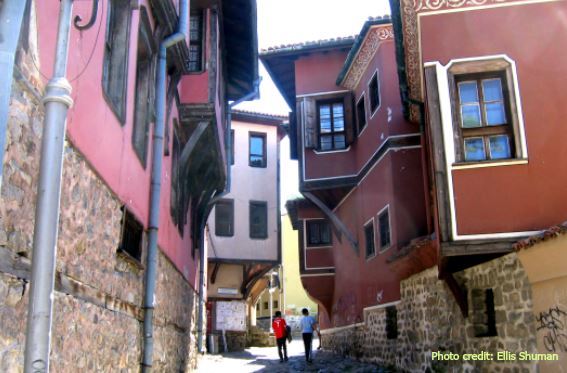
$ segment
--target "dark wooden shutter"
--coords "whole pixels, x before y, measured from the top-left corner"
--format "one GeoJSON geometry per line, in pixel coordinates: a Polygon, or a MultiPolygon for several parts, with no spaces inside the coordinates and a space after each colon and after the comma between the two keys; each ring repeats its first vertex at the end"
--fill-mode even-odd
{"type": "Polygon", "coordinates": [[[302,104],[303,108],[304,118],[304,144],[305,148],[318,148],[318,132],[317,125],[318,127],[317,119],[316,106],[316,102],[313,98],[305,97],[302,104]]]}
{"type": "Polygon", "coordinates": [[[349,92],[345,94],[343,99],[344,109],[345,126],[346,136],[346,141],[347,145],[352,144],[356,136],[354,112],[353,107],[354,109],[353,94],[349,92]]]}

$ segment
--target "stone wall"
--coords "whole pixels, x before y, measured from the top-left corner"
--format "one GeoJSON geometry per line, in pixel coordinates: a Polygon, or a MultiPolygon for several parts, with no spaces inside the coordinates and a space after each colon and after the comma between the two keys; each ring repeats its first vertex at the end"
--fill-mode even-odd
{"type": "Polygon", "coordinates": [[[514,253],[455,274],[457,279],[467,289],[469,316],[464,318],[452,294],[444,282],[439,280],[437,267],[432,268],[413,276],[401,283],[401,298],[399,303],[393,305],[397,311],[397,338],[388,339],[386,333],[386,306],[366,309],[363,323],[343,328],[335,328],[322,332],[323,348],[363,360],[414,372],[434,371],[447,372],[534,372],[538,363],[530,361],[519,361],[518,354],[515,361],[498,360],[497,351],[506,351],[517,354],[523,351],[536,352],[536,331],[532,307],[531,291],[528,279],[515,253],[514,253]],[[473,294],[488,289],[493,289],[496,336],[476,337],[482,331],[479,321],[484,315],[478,312],[478,299],[473,299],[473,294]],[[463,353],[479,353],[484,351],[494,354],[489,361],[463,361],[463,353]],[[432,361],[432,355],[434,351],[451,352],[460,356],[459,361],[432,361]]]}
{"type": "MultiPolygon", "coordinates": [[[[140,370],[143,312],[142,308],[144,272],[143,266],[117,253],[121,233],[122,203],[101,180],[72,144],[66,143],[61,200],[61,210],[53,314],[51,366],[53,372],[104,371],[133,372],[140,370]]],[[[24,349],[36,196],[43,117],[43,110],[40,100],[41,81],[33,70],[19,69],[30,64],[17,64],[12,92],[0,201],[0,326],[0,372],[23,372],[24,349]]],[[[156,294],[154,364],[156,371],[171,372],[187,371],[196,367],[196,295],[194,290],[168,259],[160,252],[156,294]]],[[[27,54],[20,54],[18,58],[25,59],[27,54]]]]}

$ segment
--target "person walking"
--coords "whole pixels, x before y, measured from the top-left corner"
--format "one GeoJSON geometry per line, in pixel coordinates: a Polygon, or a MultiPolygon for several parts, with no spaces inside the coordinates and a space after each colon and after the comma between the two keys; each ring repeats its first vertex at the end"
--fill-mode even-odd
{"type": "Polygon", "coordinates": [[[280,363],[287,362],[288,360],[286,343],[287,339],[287,325],[285,320],[281,316],[281,312],[276,310],[275,316],[272,322],[272,328],[274,332],[276,338],[279,357],[280,359],[280,363]],[[282,353],[282,347],[283,349],[283,356],[282,353]]]}
{"type": "Polygon", "coordinates": [[[302,335],[304,343],[305,351],[305,357],[307,362],[310,363],[312,362],[312,345],[313,333],[317,326],[317,323],[313,317],[309,315],[309,311],[305,308],[303,308],[302,311],[303,316],[301,320],[302,335]]]}

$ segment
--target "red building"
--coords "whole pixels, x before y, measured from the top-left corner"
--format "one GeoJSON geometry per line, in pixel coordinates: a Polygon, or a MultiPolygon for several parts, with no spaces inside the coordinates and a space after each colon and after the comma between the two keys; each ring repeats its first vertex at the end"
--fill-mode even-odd
{"type": "MultiPolygon", "coordinates": [[[[298,229],[303,287],[319,302],[324,344],[336,351],[414,371],[440,367],[461,372],[466,363],[441,361],[433,352],[448,351],[460,354],[473,351],[556,352],[545,348],[545,338],[536,327],[530,280],[514,249],[518,242],[566,220],[567,200],[563,195],[567,185],[560,156],[567,150],[559,131],[566,98],[561,89],[566,74],[560,62],[566,53],[557,42],[566,38],[565,2],[432,2],[391,1],[392,19],[369,19],[356,38],[334,39],[273,48],[262,52],[260,57],[291,108],[292,153],[299,162],[300,190],[305,198],[287,202],[294,227],[298,229]]],[[[503,367],[537,369],[538,359],[494,361],[469,364],[488,371],[503,367]]]]}
{"type": "MultiPolygon", "coordinates": [[[[228,179],[230,144],[229,101],[254,98],[257,86],[256,2],[252,0],[222,1],[191,1],[190,9],[184,8],[185,0],[75,1],[72,13],[84,19],[71,21],[66,77],[72,87],[73,106],[68,110],[63,175],[52,334],[51,362],[57,371],[112,371],[118,369],[139,370],[146,332],[142,333],[141,323],[147,314],[153,315],[156,356],[153,367],[157,371],[184,371],[195,366],[197,347],[193,332],[203,339],[204,329],[197,321],[204,317],[205,277],[198,270],[207,263],[203,250],[204,225],[217,196],[223,193],[228,179]],[[159,224],[152,223],[151,178],[155,148],[154,126],[162,118],[165,122],[158,189],[159,224]],[[156,291],[151,305],[144,303],[146,274],[152,260],[147,260],[149,231],[157,229],[156,291]],[[159,84],[159,51],[164,39],[178,31],[187,36],[167,50],[165,85],[159,84]],[[160,109],[157,98],[163,88],[166,99],[160,109]],[[83,345],[68,345],[72,339],[84,341],[83,345]],[[67,326],[74,324],[77,335],[72,335],[67,326]],[[83,27],[91,17],[91,28],[83,27]]],[[[10,349],[0,354],[0,371],[21,370],[28,292],[25,285],[30,277],[30,262],[44,109],[41,103],[41,93],[52,73],[61,1],[0,1],[0,21],[13,29],[2,28],[1,40],[14,41],[15,66],[3,72],[10,77],[8,81],[9,112],[2,189],[17,191],[2,195],[2,231],[19,238],[2,244],[2,280],[9,287],[23,286],[22,297],[6,306],[2,292],[2,317],[17,326],[14,330],[2,327],[2,338],[10,341],[10,349]]]]}

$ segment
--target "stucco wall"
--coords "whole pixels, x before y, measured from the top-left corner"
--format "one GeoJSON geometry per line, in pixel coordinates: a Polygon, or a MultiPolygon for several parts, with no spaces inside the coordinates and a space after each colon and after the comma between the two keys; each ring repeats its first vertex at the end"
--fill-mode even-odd
{"type": "Polygon", "coordinates": [[[559,361],[546,361],[540,363],[540,372],[544,373],[567,372],[567,254],[567,235],[563,235],[540,243],[518,252],[518,256],[525,269],[532,287],[533,301],[533,311],[536,319],[537,337],[537,348],[539,353],[559,353],[559,361]]]}
{"type": "Polygon", "coordinates": [[[278,201],[277,197],[278,173],[278,150],[277,127],[272,126],[232,121],[232,127],[234,131],[235,161],[232,170],[231,192],[223,198],[234,199],[234,235],[230,237],[220,237],[215,235],[215,208],[211,212],[207,224],[211,232],[210,236],[209,259],[237,259],[273,261],[278,261],[278,201]],[[251,239],[249,233],[249,201],[266,201],[268,218],[267,227],[268,239],[251,239]],[[266,133],[266,140],[267,168],[249,167],[249,132],[266,133]]]}

